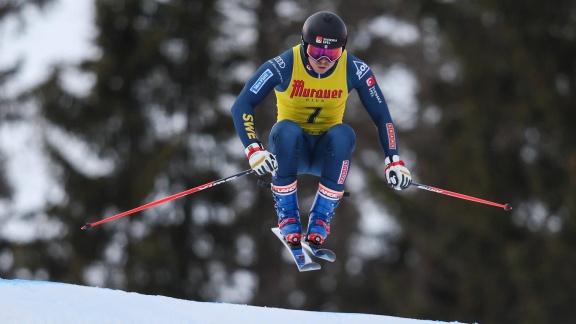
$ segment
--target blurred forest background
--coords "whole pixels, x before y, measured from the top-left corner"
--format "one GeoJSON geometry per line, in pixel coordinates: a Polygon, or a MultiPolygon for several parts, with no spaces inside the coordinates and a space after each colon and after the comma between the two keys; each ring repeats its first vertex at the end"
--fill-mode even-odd
{"type": "MultiPolygon", "coordinates": [[[[0,235],[0,277],[5,278],[38,279],[99,286],[200,301],[215,301],[319,311],[359,312],[416,318],[483,323],[568,323],[576,319],[576,95],[576,2],[572,0],[494,1],[401,1],[95,0],[95,45],[100,53],[74,67],[94,80],[88,94],[80,96],[67,90],[60,80],[63,66],[55,66],[51,75],[37,86],[12,97],[0,92],[0,128],[19,123],[32,124],[41,141],[61,195],[39,210],[21,214],[10,212],[14,191],[5,167],[8,156],[0,155],[0,227],[15,221],[36,231],[34,239],[19,239],[17,235],[0,235]],[[249,168],[240,142],[236,137],[229,109],[247,79],[261,63],[297,44],[304,19],[318,10],[330,10],[342,16],[349,29],[348,50],[367,62],[375,71],[399,130],[400,150],[417,182],[515,206],[508,214],[501,209],[414,189],[396,193],[385,185],[382,152],[370,121],[354,93],[350,98],[345,121],[355,128],[359,140],[347,186],[352,195],[341,203],[333,222],[333,233],[326,244],[339,255],[335,263],[324,263],[321,271],[299,274],[270,230],[276,221],[271,195],[251,175],[100,226],[85,233],[80,226],[249,168]],[[70,145],[82,146],[88,154],[72,160],[70,145]],[[82,166],[93,160],[107,167],[89,173],[82,166]]],[[[48,11],[57,0],[8,0],[0,2],[0,21],[19,16],[26,7],[48,11]]],[[[272,94],[257,111],[259,136],[265,143],[276,113],[272,94]]],[[[313,198],[316,178],[301,178],[299,192],[304,219],[313,198]]],[[[0,72],[0,88],[8,85],[20,69],[18,64],[0,72]]]]}

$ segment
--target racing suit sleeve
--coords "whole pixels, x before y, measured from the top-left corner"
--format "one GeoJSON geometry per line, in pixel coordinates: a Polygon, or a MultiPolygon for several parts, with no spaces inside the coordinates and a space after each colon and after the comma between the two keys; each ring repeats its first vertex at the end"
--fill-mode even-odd
{"type": "Polygon", "coordinates": [[[379,141],[384,152],[385,156],[398,155],[398,148],[396,134],[394,124],[387,104],[384,96],[371,69],[363,62],[353,56],[349,55],[348,69],[349,81],[356,90],[363,105],[373,121],[378,131],[379,141]]]}
{"type": "Polygon", "coordinates": [[[232,116],[236,131],[245,148],[252,143],[258,142],[254,115],[255,107],[261,103],[274,88],[282,83],[287,77],[284,73],[292,70],[291,67],[284,66],[292,62],[291,55],[292,51],[291,49],[279,56],[264,63],[247,82],[234,103],[231,108],[232,116]],[[280,60],[282,64],[282,70],[278,66],[280,60]]]}

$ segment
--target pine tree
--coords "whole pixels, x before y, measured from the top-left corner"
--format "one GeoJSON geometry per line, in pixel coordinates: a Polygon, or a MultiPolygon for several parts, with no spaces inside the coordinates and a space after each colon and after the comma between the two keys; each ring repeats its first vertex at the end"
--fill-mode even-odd
{"type": "Polygon", "coordinates": [[[551,3],[540,1],[526,3],[479,1],[475,2],[427,3],[421,6],[422,27],[436,30],[436,44],[442,44],[440,52],[446,63],[422,94],[422,102],[428,105],[428,112],[423,108],[420,123],[411,136],[410,144],[418,154],[418,174],[424,182],[487,199],[511,201],[516,208],[510,215],[496,209],[423,193],[418,194],[417,199],[404,202],[400,219],[405,232],[406,243],[417,257],[410,290],[419,291],[422,314],[428,318],[486,322],[567,322],[576,315],[571,307],[576,295],[561,288],[574,285],[574,278],[565,271],[576,262],[573,255],[574,210],[573,163],[574,142],[568,139],[574,118],[574,42],[573,2],[567,1],[551,3]],[[427,121],[425,112],[438,115],[436,123],[427,121]]]}

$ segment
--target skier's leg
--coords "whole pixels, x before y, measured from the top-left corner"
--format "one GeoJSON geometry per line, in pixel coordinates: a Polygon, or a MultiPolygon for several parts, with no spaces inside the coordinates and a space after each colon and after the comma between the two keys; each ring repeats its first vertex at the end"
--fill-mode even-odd
{"type": "Polygon", "coordinates": [[[287,242],[293,245],[299,245],[301,238],[301,224],[299,214],[299,210],[297,192],[297,173],[300,147],[302,143],[303,133],[299,125],[291,121],[284,120],[275,124],[272,129],[270,135],[270,145],[271,151],[276,157],[278,164],[278,169],[275,176],[272,180],[272,194],[275,201],[275,207],[278,217],[278,224],[281,231],[287,242]]]}
{"type": "Polygon", "coordinates": [[[321,245],[324,241],[330,232],[330,221],[334,215],[334,211],[343,195],[344,189],[344,184],[349,171],[352,153],[354,151],[356,138],[355,134],[351,127],[345,124],[340,124],[330,128],[317,145],[316,152],[322,156],[315,156],[315,161],[322,160],[321,178],[317,193],[309,215],[309,221],[306,240],[312,244],[321,245]]]}
{"type": "Polygon", "coordinates": [[[295,122],[288,120],[283,120],[276,123],[272,128],[269,141],[270,150],[275,156],[278,163],[278,169],[275,176],[272,180],[273,184],[284,186],[288,185],[296,181],[301,148],[303,141],[303,132],[301,127],[295,122]]]}

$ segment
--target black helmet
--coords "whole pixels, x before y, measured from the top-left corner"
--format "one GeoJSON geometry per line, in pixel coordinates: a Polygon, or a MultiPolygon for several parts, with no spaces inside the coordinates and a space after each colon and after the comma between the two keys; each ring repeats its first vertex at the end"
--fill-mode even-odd
{"type": "Polygon", "coordinates": [[[345,24],[341,18],[335,14],[327,11],[321,11],[310,16],[304,23],[301,35],[302,40],[304,45],[310,44],[314,46],[326,48],[334,48],[345,47],[347,40],[347,29],[345,24]]]}

